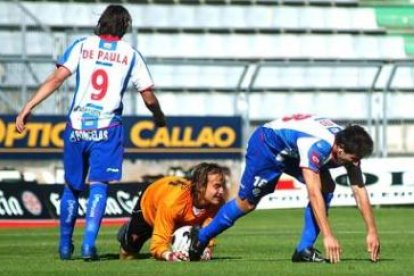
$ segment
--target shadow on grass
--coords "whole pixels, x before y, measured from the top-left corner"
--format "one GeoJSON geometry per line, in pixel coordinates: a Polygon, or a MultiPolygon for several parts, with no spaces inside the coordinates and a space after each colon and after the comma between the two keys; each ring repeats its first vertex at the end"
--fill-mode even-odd
{"type": "Polygon", "coordinates": [[[278,259],[258,258],[252,259],[239,257],[231,258],[224,257],[222,258],[214,258],[211,260],[223,260],[228,261],[226,260],[235,261],[240,261],[257,262],[289,262],[292,260],[288,259],[278,259]]]}
{"type": "MultiPolygon", "coordinates": [[[[101,261],[106,261],[115,260],[119,260],[119,254],[109,253],[105,254],[103,254],[99,255],[100,262],[101,261]]],[[[134,260],[145,259],[149,259],[151,258],[151,254],[149,253],[138,253],[134,259],[134,260]]]]}
{"type": "MultiPolygon", "coordinates": [[[[291,262],[290,258],[283,259],[263,258],[254,258],[254,259],[239,257],[229,257],[225,256],[223,257],[213,257],[212,261],[235,261],[264,262],[291,262]]],[[[379,261],[377,262],[373,262],[370,260],[366,258],[343,258],[345,259],[341,259],[341,263],[348,262],[362,262],[376,264],[384,262],[393,262],[396,260],[394,259],[388,258],[383,258],[379,261]]],[[[291,263],[294,264],[305,264],[309,265],[311,263],[307,262],[298,262],[296,263],[291,263]]],[[[325,262],[327,263],[320,263],[323,264],[329,264],[329,262],[325,262]]]]}
{"type": "Polygon", "coordinates": [[[340,262],[352,261],[367,262],[375,264],[377,263],[386,262],[391,262],[395,261],[395,259],[387,258],[389,259],[385,258],[381,258],[378,262],[373,262],[370,260],[366,258],[345,258],[340,260],[342,261],[340,262]]]}
{"type": "Polygon", "coordinates": [[[214,261],[218,260],[216,261],[232,260],[243,260],[243,258],[241,257],[236,257],[232,256],[232,257],[227,256],[223,256],[221,257],[214,257],[210,260],[213,261],[214,261]]]}
{"type": "MultiPolygon", "coordinates": [[[[99,254],[99,259],[97,260],[88,260],[91,262],[102,261],[106,261],[119,260],[119,254],[111,253],[106,253],[104,254],[99,254]]],[[[133,260],[145,259],[149,259],[151,258],[151,254],[149,253],[143,253],[141,254],[137,254],[136,258],[133,260]]],[[[74,260],[83,260],[83,258],[79,256],[80,257],[75,257],[70,260],[76,261],[74,260]]]]}

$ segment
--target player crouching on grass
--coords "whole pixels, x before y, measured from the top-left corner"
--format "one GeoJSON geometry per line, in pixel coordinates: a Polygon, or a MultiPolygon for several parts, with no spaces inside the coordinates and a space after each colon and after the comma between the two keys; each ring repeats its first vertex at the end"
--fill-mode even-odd
{"type": "Polygon", "coordinates": [[[275,190],[275,185],[283,173],[289,174],[306,185],[309,201],[305,214],[304,230],[292,257],[292,262],[326,262],[325,258],[319,254],[314,245],[321,231],[327,260],[332,263],[339,262],[342,249],[332,230],[328,218],[328,211],[333,195],[335,184],[328,169],[344,166],[347,172],[353,194],[367,229],[366,243],[371,261],[379,261],[380,243],[374,216],[367,191],[364,184],[360,164],[361,159],[370,155],[373,150],[373,142],[371,136],[359,125],[350,125],[344,128],[327,118],[311,115],[297,114],[277,119],[258,127],[251,136],[248,142],[245,168],[242,176],[238,194],[235,199],[228,202],[222,207],[209,225],[200,229],[194,226],[190,233],[191,241],[189,251],[189,258],[195,261],[199,259],[207,242],[232,226],[239,219],[255,209],[261,198],[275,190]]]}
{"type": "MultiPolygon", "coordinates": [[[[187,178],[172,176],[163,177],[151,184],[144,190],[132,212],[131,218],[119,229],[117,237],[121,245],[120,254],[120,259],[133,259],[140,250],[145,242],[151,238],[150,249],[151,255],[158,260],[175,261],[189,261],[187,253],[183,252],[172,252],[171,247],[171,238],[174,231],[181,226],[190,225],[205,225],[210,222],[224,201],[224,195],[225,179],[223,168],[214,163],[201,163],[191,171],[191,175],[187,178]]],[[[213,243],[211,242],[201,259],[206,260],[211,259],[213,243]]]]}

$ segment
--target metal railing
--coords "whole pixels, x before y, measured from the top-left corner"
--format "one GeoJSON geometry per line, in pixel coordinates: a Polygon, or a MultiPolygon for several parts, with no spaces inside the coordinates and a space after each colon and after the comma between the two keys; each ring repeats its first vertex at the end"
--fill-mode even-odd
{"type": "MultiPolygon", "coordinates": [[[[156,58],[147,58],[150,67],[155,65],[178,66],[194,65],[202,67],[206,66],[239,67],[243,68],[235,83],[224,88],[226,93],[230,92],[233,96],[234,113],[243,117],[244,127],[244,142],[255,122],[250,116],[251,105],[250,100],[252,94],[263,91],[270,91],[274,93],[281,93],[297,91],[306,91],[316,93],[323,90],[341,93],[366,93],[367,115],[360,118],[375,137],[377,146],[376,155],[384,157],[389,154],[387,143],[387,129],[393,118],[388,118],[389,106],[388,99],[390,92],[394,92],[393,84],[398,68],[405,67],[414,67],[414,63],[410,61],[370,60],[361,60],[289,59],[270,60],[258,59],[214,59],[156,58]],[[259,88],[258,77],[264,69],[269,67],[287,68],[292,67],[304,67],[308,68],[319,67],[334,68],[357,67],[370,67],[375,68],[375,73],[367,85],[353,89],[346,87],[309,87],[305,86],[301,89],[285,87],[281,88],[276,86],[264,88],[259,88]],[[381,111],[374,114],[373,107],[374,102],[381,102],[381,111]],[[385,81],[385,85],[378,85],[380,80],[385,81]]],[[[1,69],[0,73],[0,113],[11,112],[17,113],[28,98],[29,94],[35,90],[45,76],[40,76],[36,68],[40,64],[50,64],[50,68],[53,68],[56,52],[40,57],[28,56],[24,46],[20,56],[0,56],[0,67],[13,64],[21,67],[19,72],[3,72],[3,74],[21,74],[21,82],[17,85],[10,85],[1,82],[1,69]],[[35,83],[28,83],[29,78],[33,79],[35,83]]],[[[49,26],[45,25],[18,0],[13,0],[23,14],[20,28],[22,35],[22,46],[26,45],[27,26],[25,16],[33,20],[43,32],[47,33],[55,42],[57,38],[49,26]]],[[[64,113],[62,106],[68,106],[70,100],[67,95],[73,88],[67,84],[62,87],[63,93],[56,94],[56,112],[64,113]]],[[[172,89],[176,91],[215,91],[215,88],[201,87],[186,88],[177,86],[175,87],[165,87],[160,91],[172,89]]],[[[129,89],[132,104],[131,113],[137,114],[136,94],[129,89]]],[[[132,34],[133,39],[132,44],[137,47],[137,29],[133,27],[132,34]]],[[[347,114],[344,114],[342,119],[347,122],[347,114]]],[[[260,118],[259,121],[268,120],[274,118],[260,118]]]]}
{"type": "MultiPolygon", "coordinates": [[[[391,122],[398,122],[399,118],[388,118],[389,108],[388,98],[394,90],[393,85],[398,68],[405,67],[414,67],[414,63],[410,61],[397,61],[337,60],[268,60],[246,59],[242,60],[222,59],[177,59],[147,58],[149,67],[157,65],[180,66],[205,66],[238,67],[242,68],[240,75],[234,86],[227,86],[223,89],[233,97],[234,114],[242,116],[244,124],[244,141],[245,141],[254,123],[250,116],[251,105],[250,98],[252,94],[267,91],[274,93],[288,93],[296,90],[316,93],[325,90],[335,93],[364,93],[366,97],[367,112],[365,116],[361,116],[360,120],[366,125],[370,133],[374,135],[377,147],[375,154],[380,157],[385,157],[389,155],[387,144],[387,128],[391,122]],[[354,89],[344,87],[324,88],[316,87],[290,88],[269,87],[262,89],[257,81],[261,71],[270,67],[286,68],[290,67],[309,68],[317,67],[338,68],[350,67],[354,68],[370,67],[375,68],[375,73],[368,85],[354,89]],[[373,114],[373,102],[381,107],[381,112],[373,114]],[[385,86],[378,85],[379,78],[385,80],[385,86]],[[379,96],[382,100],[378,102],[379,96]]],[[[13,112],[18,112],[28,97],[28,91],[34,91],[40,83],[29,86],[25,81],[19,85],[9,86],[0,83],[0,97],[4,105],[8,105],[13,112]],[[19,100],[13,102],[5,95],[12,95],[9,93],[20,94],[19,100]]],[[[37,75],[36,66],[41,63],[49,63],[52,69],[54,61],[50,58],[32,58],[0,57],[0,64],[19,64],[32,70],[26,70],[39,82],[43,80],[37,75]]],[[[193,89],[194,93],[202,92],[207,93],[218,90],[206,87],[197,89],[197,87],[185,88],[179,87],[167,87],[160,89],[160,93],[172,89],[176,91],[189,91],[193,89]]],[[[56,94],[56,101],[63,103],[56,106],[69,106],[69,100],[67,96],[72,88],[68,84],[61,88],[63,93],[56,94]]],[[[129,96],[134,104],[136,95],[131,87],[129,96]]],[[[133,115],[137,113],[137,107],[133,106],[130,111],[133,115]]],[[[347,120],[347,114],[343,114],[342,120],[347,120]]],[[[269,120],[274,118],[261,118],[260,120],[269,120]]],[[[63,114],[63,109],[56,108],[63,114]]],[[[0,114],[6,111],[0,109],[0,114]]],[[[409,124],[414,123],[409,120],[409,124]]]]}

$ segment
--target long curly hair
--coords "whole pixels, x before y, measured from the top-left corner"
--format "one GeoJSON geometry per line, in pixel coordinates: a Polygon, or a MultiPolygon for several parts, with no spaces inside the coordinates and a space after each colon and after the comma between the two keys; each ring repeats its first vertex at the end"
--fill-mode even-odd
{"type": "Polygon", "coordinates": [[[192,168],[189,172],[186,178],[191,182],[191,193],[193,200],[196,204],[202,196],[204,196],[207,186],[208,180],[208,176],[212,174],[217,174],[221,176],[224,182],[225,181],[224,168],[215,163],[211,163],[203,162],[192,168]]]}
{"type": "Polygon", "coordinates": [[[117,37],[122,38],[127,31],[128,31],[132,24],[132,19],[127,9],[120,5],[109,5],[102,14],[99,19],[97,25],[95,29],[95,35],[112,35],[117,37]]]}

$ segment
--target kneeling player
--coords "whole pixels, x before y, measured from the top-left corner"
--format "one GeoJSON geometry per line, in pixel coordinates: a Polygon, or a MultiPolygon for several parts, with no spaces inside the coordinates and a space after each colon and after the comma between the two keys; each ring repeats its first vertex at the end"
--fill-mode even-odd
{"type": "Polygon", "coordinates": [[[374,216],[367,191],[365,187],[360,166],[361,159],[370,155],[373,150],[373,142],[371,136],[359,125],[350,125],[344,128],[327,118],[309,115],[297,114],[275,120],[257,128],[250,137],[247,148],[245,169],[242,175],[239,192],[235,199],[228,202],[223,206],[209,225],[201,229],[193,227],[190,235],[191,239],[189,254],[191,260],[198,260],[209,240],[229,228],[239,219],[255,209],[261,198],[275,190],[275,185],[283,173],[289,174],[305,184],[308,192],[309,204],[306,209],[304,231],[292,257],[292,262],[326,262],[325,258],[315,250],[314,244],[320,232],[322,233],[326,256],[330,263],[336,263],[340,261],[341,247],[333,232],[327,217],[327,213],[333,194],[335,183],[329,173],[329,169],[342,166],[346,168],[353,193],[367,230],[366,243],[371,261],[378,261],[380,252],[380,242],[374,216]]]}
{"type": "MultiPolygon", "coordinates": [[[[187,254],[180,252],[172,252],[171,247],[171,237],[175,229],[185,225],[194,225],[207,224],[214,216],[224,201],[224,189],[225,181],[223,168],[213,163],[201,163],[194,168],[188,179],[180,177],[171,176],[162,178],[149,185],[144,191],[133,210],[131,219],[122,226],[118,233],[118,240],[121,244],[120,259],[132,259],[138,253],[145,242],[151,238],[150,251],[153,257],[159,260],[174,261],[188,260],[187,254]]],[[[203,259],[207,260],[211,258],[212,248],[212,242],[204,255],[203,259]]]]}

